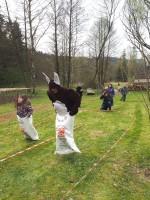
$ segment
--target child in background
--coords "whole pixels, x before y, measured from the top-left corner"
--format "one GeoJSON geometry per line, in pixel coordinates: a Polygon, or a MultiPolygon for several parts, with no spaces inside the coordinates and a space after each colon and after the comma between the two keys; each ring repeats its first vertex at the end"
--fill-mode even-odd
{"type": "Polygon", "coordinates": [[[125,86],[121,88],[120,91],[120,92],[122,96],[120,100],[120,101],[124,101],[125,102],[126,101],[126,97],[128,92],[128,90],[126,86],[125,86]]]}
{"type": "Polygon", "coordinates": [[[31,104],[31,103],[28,97],[24,95],[18,95],[15,102],[15,106],[17,110],[17,118],[19,122],[19,124],[24,135],[26,139],[37,140],[39,140],[39,137],[37,132],[32,123],[32,116],[33,110],[31,104]]]}
{"type": "Polygon", "coordinates": [[[110,84],[109,83],[108,88],[107,90],[111,97],[111,103],[112,107],[114,104],[114,100],[113,99],[115,95],[115,91],[113,86],[114,85],[110,84]]]}
{"type": "Polygon", "coordinates": [[[103,99],[103,104],[102,102],[101,110],[111,110],[112,104],[112,98],[110,94],[107,90],[104,90],[104,91],[101,97],[99,98],[102,99],[103,99]]]}

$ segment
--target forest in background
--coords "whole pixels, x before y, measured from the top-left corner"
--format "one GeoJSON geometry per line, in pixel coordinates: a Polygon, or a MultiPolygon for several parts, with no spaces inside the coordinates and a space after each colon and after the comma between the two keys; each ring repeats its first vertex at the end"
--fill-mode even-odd
{"type": "Polygon", "coordinates": [[[124,49],[120,58],[114,57],[118,45],[121,45],[117,37],[115,28],[116,12],[120,1],[116,0],[103,0],[101,5],[98,5],[95,11],[96,17],[85,41],[83,40],[85,32],[85,25],[88,21],[85,16],[83,2],[80,0],[68,0],[64,1],[56,0],[47,1],[31,0],[25,0],[17,1],[16,7],[17,11],[15,19],[9,9],[8,1],[4,0],[3,6],[0,10],[0,87],[13,87],[20,86],[31,87],[34,94],[36,86],[44,84],[41,73],[43,71],[51,77],[54,70],[59,74],[62,84],[67,87],[71,87],[78,84],[82,84],[85,87],[103,88],[105,82],[114,81],[132,82],[140,74],[144,74],[145,78],[149,76],[149,45],[144,37],[142,32],[143,24],[145,24],[145,31],[149,31],[148,21],[141,17],[146,16],[149,12],[149,4],[146,0],[139,4],[137,0],[134,4],[129,0],[125,1],[125,4],[122,9],[124,18],[122,22],[131,45],[128,49],[128,53],[124,49]],[[40,42],[43,37],[48,37],[47,43],[49,44],[49,54],[41,52],[37,49],[41,44],[40,42]],[[86,55],[83,54],[84,49],[86,49],[86,55]],[[129,20],[127,13],[131,16],[129,20]],[[134,20],[136,15],[136,20],[134,20]]]}
{"type": "MultiPolygon", "coordinates": [[[[29,53],[30,49],[26,48],[23,35],[21,30],[17,21],[11,22],[7,21],[5,17],[1,13],[0,18],[0,79],[0,87],[13,87],[20,86],[31,87],[31,71],[29,61],[27,57],[27,53],[29,53]]],[[[142,71],[141,66],[145,67],[142,60],[138,60],[133,49],[130,59],[126,59],[125,50],[121,58],[113,57],[108,57],[108,69],[106,74],[105,81],[127,81],[128,79],[133,80],[135,75],[135,71],[142,71]],[[126,73],[129,73],[127,78],[126,73]]],[[[95,59],[93,58],[76,56],[72,58],[72,68],[71,85],[83,84],[83,87],[96,87],[96,82],[94,78],[95,66],[95,59]]],[[[34,63],[36,67],[36,85],[43,85],[43,78],[41,74],[42,71],[52,76],[52,74],[55,70],[55,55],[50,55],[37,51],[34,55],[34,63]]],[[[59,56],[60,70],[60,74],[61,80],[63,85],[66,85],[66,77],[67,73],[64,69],[63,56],[59,56]]]]}

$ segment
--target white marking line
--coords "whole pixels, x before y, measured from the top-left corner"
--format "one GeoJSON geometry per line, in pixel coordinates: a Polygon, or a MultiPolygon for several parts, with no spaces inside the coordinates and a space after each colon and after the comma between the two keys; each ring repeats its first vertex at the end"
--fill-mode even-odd
{"type": "Polygon", "coordinates": [[[72,194],[73,190],[74,189],[83,181],[89,176],[89,175],[96,167],[97,166],[104,160],[104,158],[108,157],[107,156],[116,146],[122,139],[127,133],[129,130],[128,128],[120,137],[106,152],[97,162],[93,164],[91,168],[88,169],[87,173],[80,178],[72,187],[64,196],[61,200],[65,200],[68,196],[72,194]]]}
{"type": "MultiPolygon", "coordinates": [[[[19,155],[22,155],[24,152],[29,151],[35,148],[40,146],[41,145],[46,143],[56,138],[54,137],[47,139],[46,140],[39,143],[31,146],[32,147],[29,147],[24,150],[22,150],[9,156],[4,158],[0,160],[0,162],[3,162],[11,158],[15,157],[19,155]]],[[[77,127],[73,129],[75,130],[83,126],[84,125],[80,125],[77,127]]]]}
{"type": "Polygon", "coordinates": [[[0,160],[0,162],[3,162],[13,157],[15,157],[22,154],[27,151],[29,151],[37,147],[50,141],[54,139],[54,137],[49,139],[48,139],[42,142],[35,145],[31,145],[33,146],[27,148],[24,150],[18,152],[7,157],[0,160]]]}

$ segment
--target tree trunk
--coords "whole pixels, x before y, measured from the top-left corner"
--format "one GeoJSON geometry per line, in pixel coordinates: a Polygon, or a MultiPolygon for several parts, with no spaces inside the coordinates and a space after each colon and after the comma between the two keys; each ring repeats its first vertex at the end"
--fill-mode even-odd
{"type": "MultiPolygon", "coordinates": [[[[24,0],[23,11],[24,9],[24,25],[25,39],[25,62],[27,75],[29,75],[30,77],[31,73],[31,69],[29,65],[29,59],[28,52],[28,48],[27,33],[27,24],[26,9],[26,0],[24,0]]],[[[29,88],[31,85],[31,77],[28,84],[29,88]]]]}
{"type": "Polygon", "coordinates": [[[70,0],[70,9],[69,18],[70,16],[69,21],[69,49],[68,64],[68,74],[67,87],[69,88],[70,87],[71,77],[71,66],[72,68],[71,63],[72,59],[71,55],[72,49],[71,50],[72,46],[72,14],[73,10],[72,5],[72,0],[70,0]]]}
{"type": "Polygon", "coordinates": [[[58,51],[58,42],[57,35],[58,37],[57,32],[57,11],[56,4],[56,0],[54,0],[54,13],[55,17],[54,15],[55,20],[54,25],[55,23],[55,57],[56,71],[58,74],[58,76],[60,72],[59,68],[59,64],[58,51]]]}
{"type": "Polygon", "coordinates": [[[29,20],[30,36],[31,48],[30,53],[30,57],[31,73],[32,89],[32,93],[35,94],[36,86],[36,73],[33,59],[35,50],[34,49],[34,41],[33,34],[32,19],[31,5],[31,1],[33,0],[28,0],[29,4],[28,3],[29,8],[27,9],[29,9],[28,16],[29,20]]]}

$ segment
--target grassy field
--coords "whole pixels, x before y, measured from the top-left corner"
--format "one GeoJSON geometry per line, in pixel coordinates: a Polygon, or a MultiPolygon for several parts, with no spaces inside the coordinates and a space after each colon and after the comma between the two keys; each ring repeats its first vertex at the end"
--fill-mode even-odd
{"type": "MultiPolygon", "coordinates": [[[[76,142],[82,153],[65,156],[58,156],[54,155],[55,147],[55,131],[54,127],[55,113],[51,104],[43,92],[38,98],[32,100],[34,111],[34,123],[40,135],[40,139],[37,143],[44,141],[50,137],[51,141],[15,157],[0,163],[0,200],[60,200],[64,199],[69,200],[150,200],[150,124],[144,107],[140,101],[140,94],[134,93],[130,93],[126,102],[119,102],[119,95],[115,99],[115,105],[112,112],[103,112],[99,111],[100,103],[98,96],[84,96],[81,109],[76,117],[75,130],[75,136],[76,142]]],[[[4,158],[17,152],[23,150],[36,144],[36,142],[25,141],[19,129],[16,119],[14,107],[10,104],[0,106],[0,159],[4,158]]]]}

